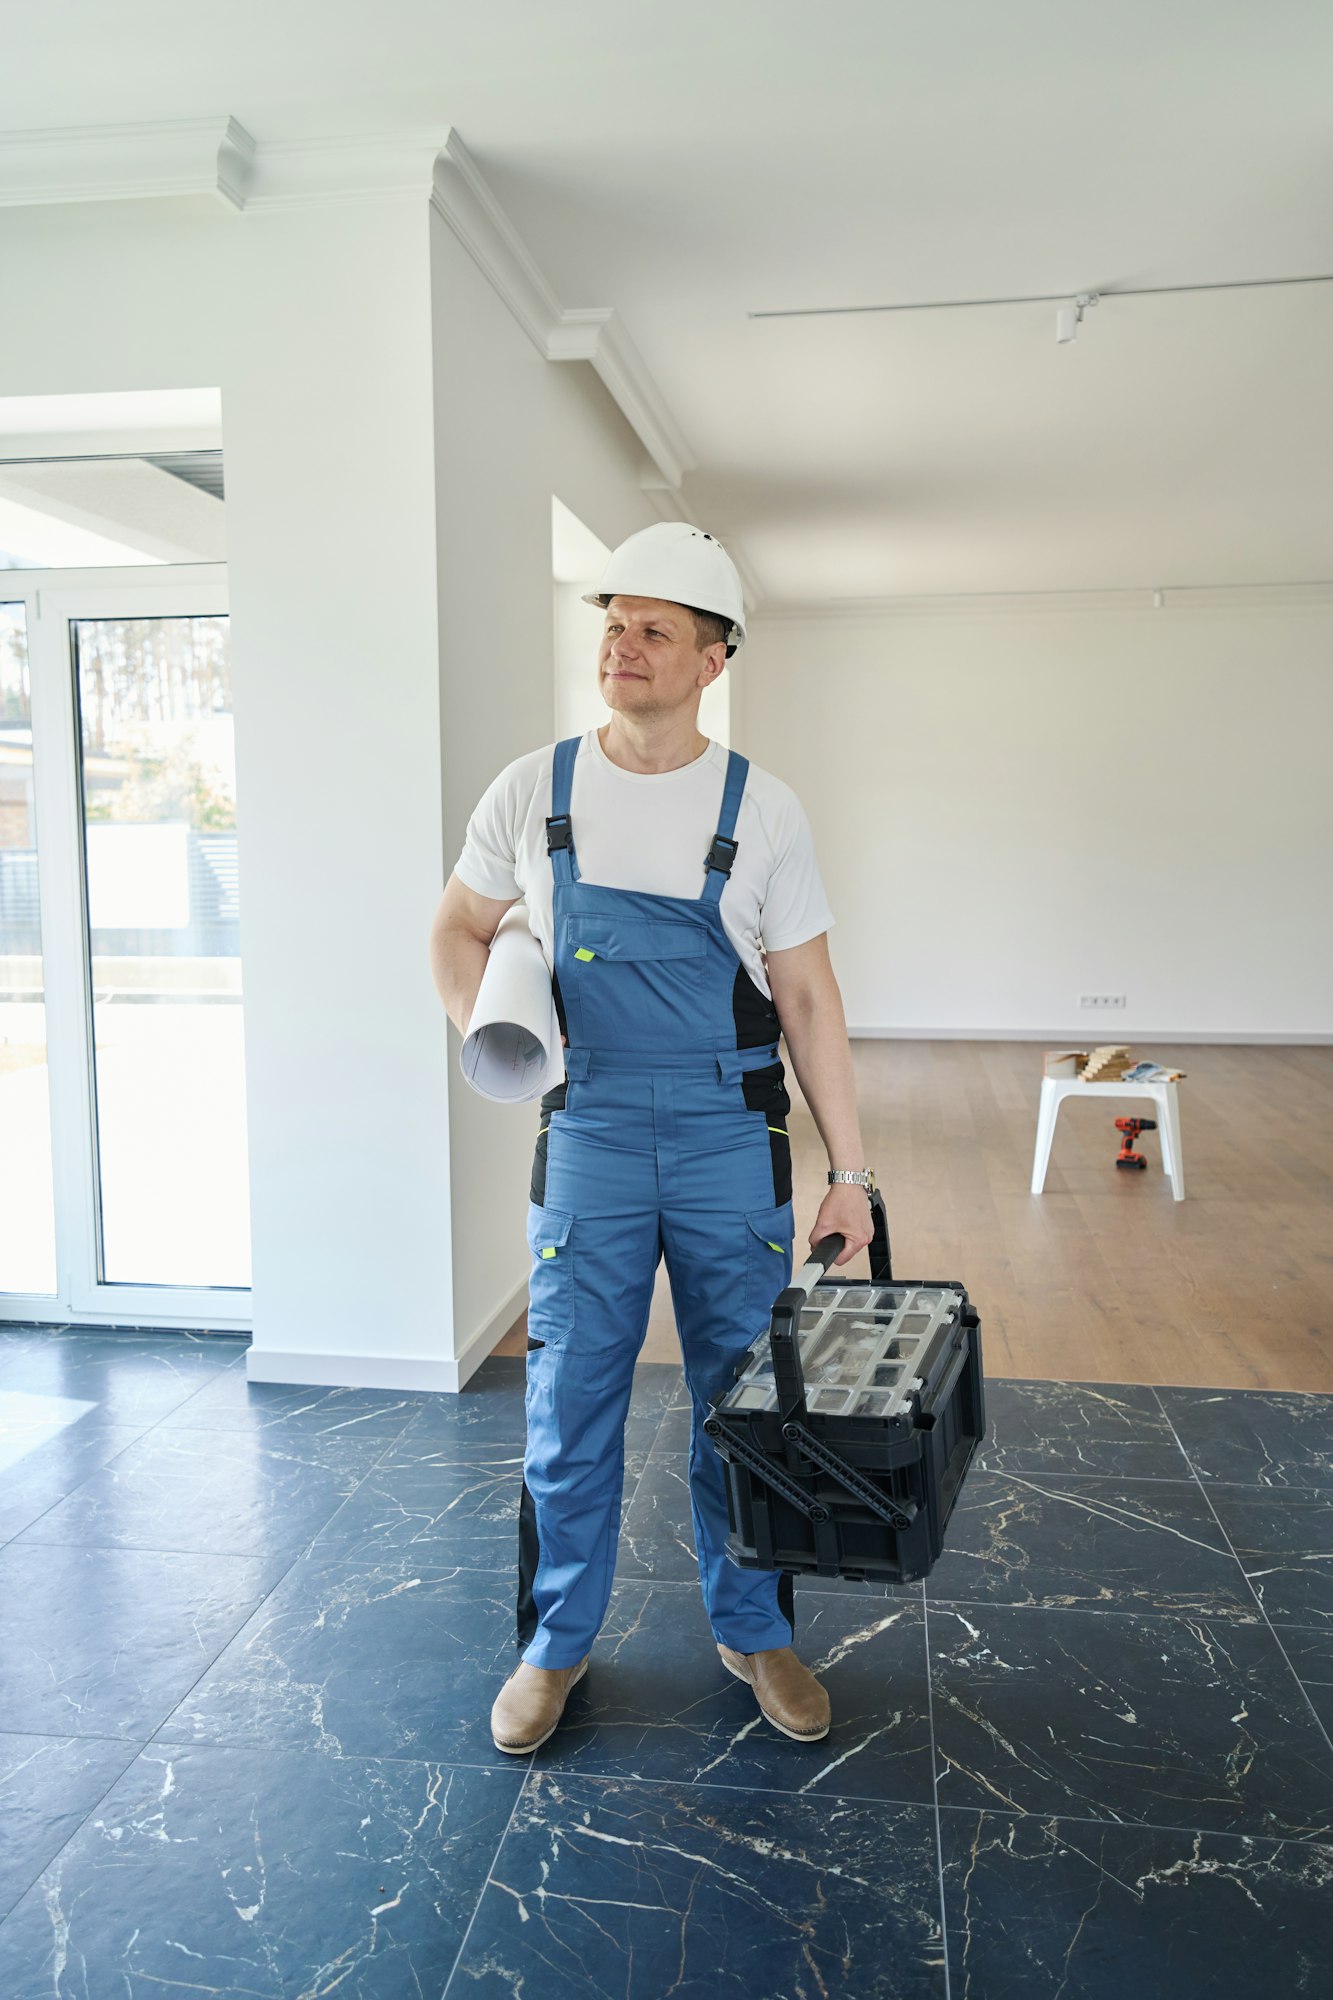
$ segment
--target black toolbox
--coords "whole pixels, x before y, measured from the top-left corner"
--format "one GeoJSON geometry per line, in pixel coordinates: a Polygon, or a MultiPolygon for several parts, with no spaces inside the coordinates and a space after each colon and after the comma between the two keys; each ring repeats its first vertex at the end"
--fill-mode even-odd
{"type": "Polygon", "coordinates": [[[894,1279],[883,1197],[875,1190],[870,1282],[826,1275],[845,1238],[830,1234],[812,1247],[812,1258],[775,1302],[768,1331],[754,1341],[737,1366],[734,1382],[712,1400],[704,1428],[724,1461],[729,1499],[728,1556],[742,1567],[861,1579],[911,1581],[926,1576],[938,1555],[957,1494],[985,1429],[979,1317],[960,1282],[894,1279]]]}

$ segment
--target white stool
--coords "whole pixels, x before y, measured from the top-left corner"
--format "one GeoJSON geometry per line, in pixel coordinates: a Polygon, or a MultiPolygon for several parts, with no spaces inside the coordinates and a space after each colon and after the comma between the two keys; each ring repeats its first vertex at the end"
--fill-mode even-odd
{"type": "Polygon", "coordinates": [[[1170,1179],[1175,1200],[1184,1199],[1183,1159],[1176,1083],[1172,1082],[1131,1083],[1116,1081],[1103,1083],[1043,1077],[1031,1189],[1032,1193],[1042,1193],[1060,1104],[1067,1097],[1148,1098],[1155,1102],[1159,1111],[1157,1124],[1164,1170],[1170,1179]]]}

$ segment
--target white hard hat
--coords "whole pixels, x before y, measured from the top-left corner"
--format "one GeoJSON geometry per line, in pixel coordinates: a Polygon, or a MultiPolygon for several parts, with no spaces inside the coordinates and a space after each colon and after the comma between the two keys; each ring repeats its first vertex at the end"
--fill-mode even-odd
{"type": "Polygon", "coordinates": [[[586,594],[583,601],[604,607],[612,596],[623,595],[658,599],[713,613],[731,624],[726,639],[729,658],[745,640],[743,593],[738,573],[722,545],[710,534],[684,522],[656,523],[628,537],[610,555],[597,590],[586,594]]]}

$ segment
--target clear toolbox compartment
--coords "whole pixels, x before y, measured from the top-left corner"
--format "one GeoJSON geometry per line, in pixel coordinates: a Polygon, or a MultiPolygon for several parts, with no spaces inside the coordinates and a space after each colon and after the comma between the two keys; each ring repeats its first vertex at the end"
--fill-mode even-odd
{"type": "MultiPolygon", "coordinates": [[[[905,1409],[913,1387],[920,1388],[925,1375],[925,1357],[937,1333],[958,1318],[965,1300],[959,1292],[943,1287],[860,1284],[851,1285],[819,1284],[811,1291],[811,1305],[800,1313],[797,1342],[810,1410],[825,1416],[891,1417],[905,1409]]],[[[767,1331],[753,1342],[741,1373],[717,1406],[720,1415],[732,1411],[777,1411],[778,1395],[767,1331]]]]}

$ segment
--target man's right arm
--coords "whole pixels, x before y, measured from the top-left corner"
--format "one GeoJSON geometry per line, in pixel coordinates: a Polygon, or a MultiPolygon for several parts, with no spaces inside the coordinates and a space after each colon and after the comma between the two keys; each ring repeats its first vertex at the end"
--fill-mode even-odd
{"type": "Polygon", "coordinates": [[[486,965],[490,945],[503,915],[519,897],[497,900],[484,896],[466,886],[455,873],[451,874],[429,930],[429,955],[432,977],[449,1017],[465,1036],[486,965]]]}

